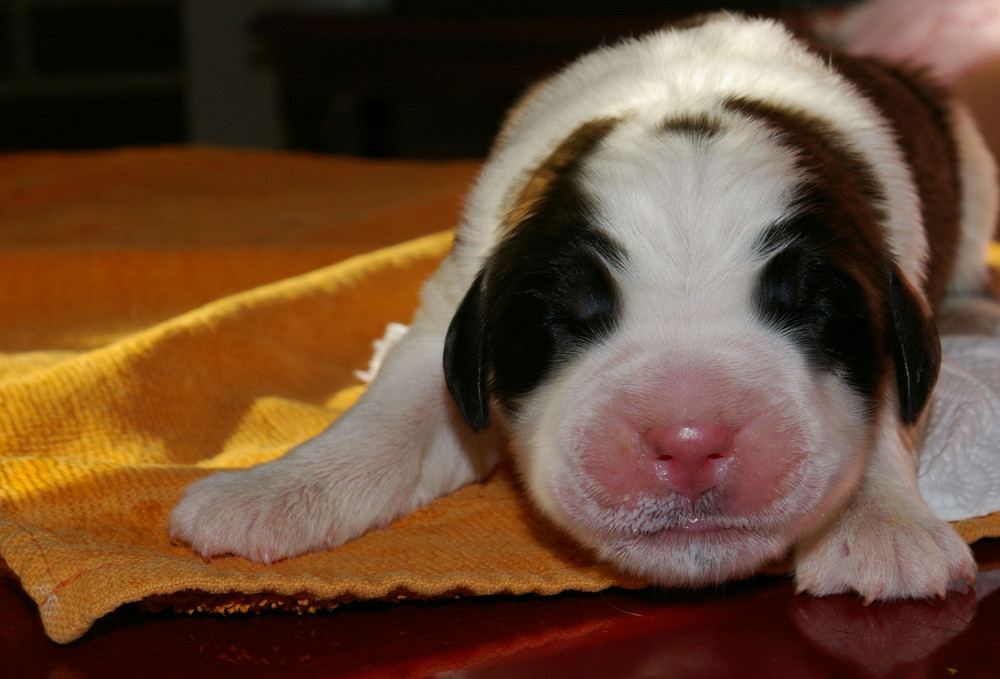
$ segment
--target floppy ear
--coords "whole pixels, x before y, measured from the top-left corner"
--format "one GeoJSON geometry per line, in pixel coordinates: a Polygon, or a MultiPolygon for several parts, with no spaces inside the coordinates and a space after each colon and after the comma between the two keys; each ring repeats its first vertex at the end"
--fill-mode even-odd
{"type": "Polygon", "coordinates": [[[894,265],[890,271],[889,308],[887,330],[887,344],[892,354],[894,362],[901,417],[904,424],[913,424],[925,406],[936,381],[941,361],[941,349],[939,337],[929,309],[923,299],[897,269],[894,265]]]}
{"type": "Polygon", "coordinates": [[[466,294],[452,319],[445,339],[443,361],[446,384],[462,415],[474,431],[480,431],[488,425],[490,418],[485,359],[485,337],[482,292],[483,273],[480,273],[466,294]]]}

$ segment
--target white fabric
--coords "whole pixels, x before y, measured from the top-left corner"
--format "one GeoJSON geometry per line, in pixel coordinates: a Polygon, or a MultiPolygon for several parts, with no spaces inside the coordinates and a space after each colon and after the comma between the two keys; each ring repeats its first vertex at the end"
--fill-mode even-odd
{"type": "MultiPolygon", "coordinates": [[[[957,334],[942,336],[943,359],[941,372],[931,401],[926,428],[922,438],[918,481],[921,493],[937,516],[945,520],[965,519],[1000,511],[1000,335],[994,330],[993,334],[957,334]]],[[[990,303],[979,307],[988,318],[981,319],[996,328],[995,321],[1000,320],[1000,304],[990,303]]]]}
{"type": "Polygon", "coordinates": [[[368,369],[364,371],[358,370],[354,372],[355,377],[366,384],[371,384],[380,369],[387,354],[405,335],[410,327],[400,323],[390,322],[387,326],[383,337],[373,342],[373,355],[369,363],[368,369]]]}

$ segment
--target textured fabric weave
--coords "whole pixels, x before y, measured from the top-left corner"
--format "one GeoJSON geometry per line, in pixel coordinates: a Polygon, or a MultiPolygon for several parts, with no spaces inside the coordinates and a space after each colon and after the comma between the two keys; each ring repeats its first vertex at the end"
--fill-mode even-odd
{"type": "Polygon", "coordinates": [[[233,611],[276,607],[308,610],[358,599],[594,590],[632,583],[600,566],[527,513],[505,472],[339,549],[293,559],[265,568],[234,557],[205,563],[186,547],[168,542],[166,518],[188,483],[216,469],[239,468],[271,459],[321,430],[356,398],[362,387],[352,372],[367,365],[373,343],[389,321],[410,319],[420,286],[451,246],[450,233],[417,237],[454,226],[463,194],[477,167],[474,163],[377,163],[296,155],[189,149],[156,149],[87,154],[0,156],[0,507],[0,554],[39,607],[46,632],[59,643],[79,638],[97,618],[130,601],[191,610],[233,611]]]}

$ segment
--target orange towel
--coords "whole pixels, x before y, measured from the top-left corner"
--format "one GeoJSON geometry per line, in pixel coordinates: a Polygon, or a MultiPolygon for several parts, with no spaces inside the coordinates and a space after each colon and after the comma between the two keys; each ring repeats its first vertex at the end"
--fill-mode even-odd
{"type": "MultiPolygon", "coordinates": [[[[380,163],[297,155],[197,149],[158,149],[78,154],[35,154],[0,157],[0,555],[39,607],[46,632],[58,643],[79,638],[97,618],[128,602],[187,610],[315,609],[353,600],[505,593],[550,593],[643,585],[602,566],[535,517],[522,501],[508,472],[499,473],[341,548],[285,561],[267,568],[234,557],[204,563],[185,546],[169,544],[166,517],[187,484],[214,469],[243,467],[271,459],[322,429],[361,393],[352,371],[364,367],[386,323],[410,318],[419,286],[450,247],[449,229],[476,167],[473,163],[380,163]]],[[[967,539],[1000,534],[1000,516],[959,525],[967,539]]]]}

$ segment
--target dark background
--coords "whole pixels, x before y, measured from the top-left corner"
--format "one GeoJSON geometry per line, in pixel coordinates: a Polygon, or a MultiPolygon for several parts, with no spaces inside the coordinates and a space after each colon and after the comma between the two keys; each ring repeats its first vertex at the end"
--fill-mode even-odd
{"type": "MultiPolygon", "coordinates": [[[[288,79],[312,70],[309,65],[280,70],[284,57],[274,30],[294,19],[310,29],[309,41],[334,45],[354,40],[361,49],[389,29],[400,31],[393,44],[419,57],[421,48],[403,40],[436,25],[451,28],[432,31],[428,49],[449,49],[450,42],[502,23],[504,29],[486,49],[516,51],[520,30],[528,34],[549,22],[575,21],[586,29],[559,45],[568,58],[590,44],[618,37],[632,16],[638,31],[648,25],[651,17],[671,17],[723,8],[760,12],[811,9],[839,4],[835,2],[767,0],[722,3],[694,0],[304,0],[4,0],[0,5],[0,151],[39,149],[84,149],[139,145],[196,143],[272,148],[284,147],[372,156],[475,157],[484,155],[506,105],[535,74],[520,73],[502,88],[475,82],[476,66],[461,75],[470,82],[453,89],[392,88],[390,77],[376,94],[355,91],[363,78],[367,87],[386,74],[340,73],[335,87],[327,74],[321,103],[315,91],[303,109],[302,96],[288,93],[288,79]],[[308,109],[308,126],[295,128],[288,122],[308,109]],[[614,25],[602,32],[605,21],[614,25]]],[[[538,76],[564,58],[554,51],[537,60],[538,76]]],[[[297,34],[282,44],[304,42],[297,34]]]]}

